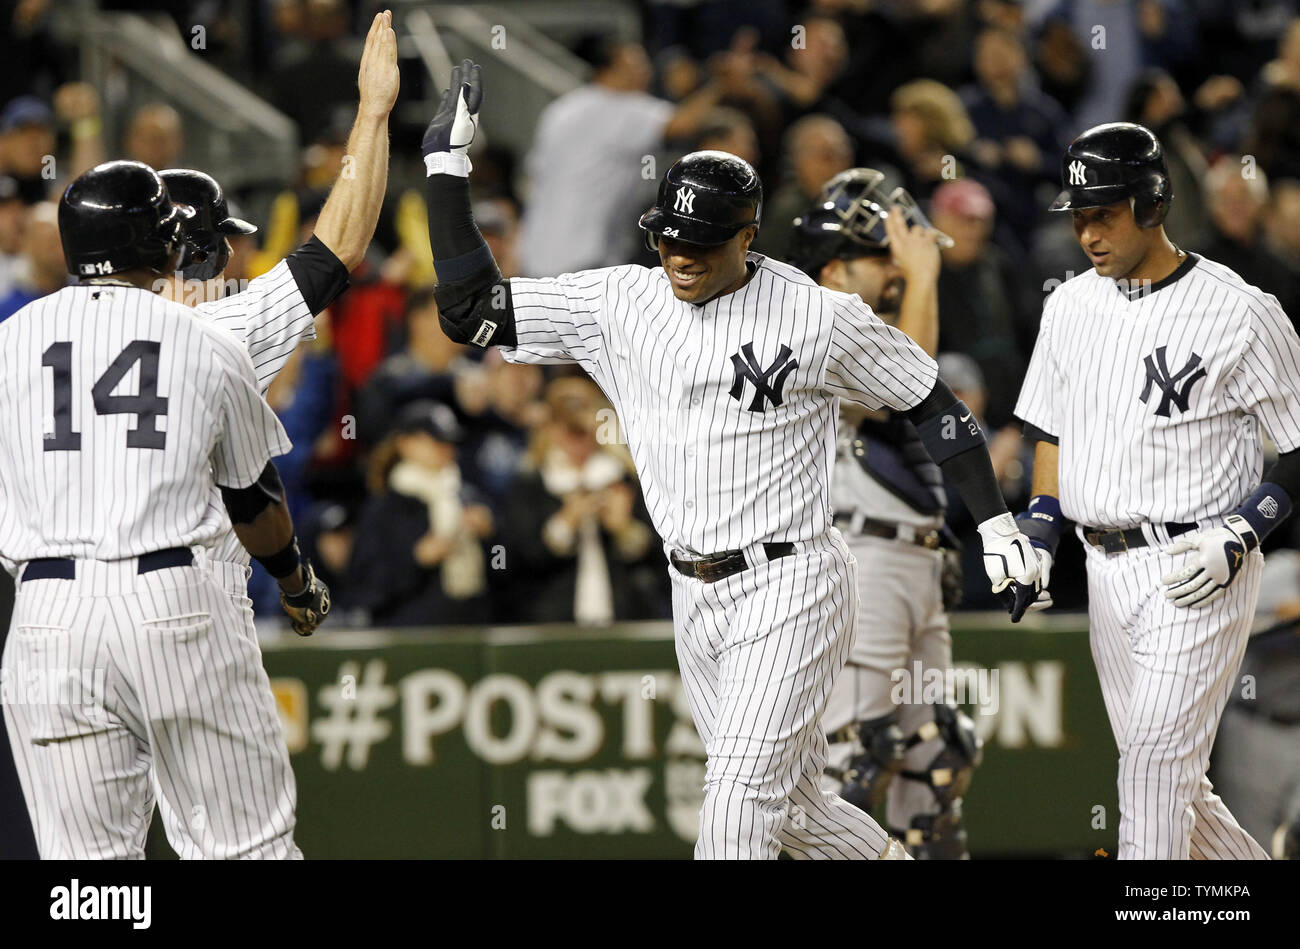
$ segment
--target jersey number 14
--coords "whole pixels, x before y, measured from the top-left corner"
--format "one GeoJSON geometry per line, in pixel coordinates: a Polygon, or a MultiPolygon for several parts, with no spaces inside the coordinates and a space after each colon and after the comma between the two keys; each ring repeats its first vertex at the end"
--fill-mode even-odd
{"type": "MultiPolygon", "coordinates": [[[[125,413],[137,415],[136,425],[127,431],[127,448],[162,449],[166,448],[166,432],[157,429],[157,418],[167,414],[168,400],[157,393],[160,342],[135,340],[128,344],[98,379],[90,392],[96,414],[105,415],[125,413]],[[138,393],[132,395],[113,395],[113,391],[137,361],[140,365],[138,393]]],[[[81,434],[72,429],[73,382],[72,378],[73,344],[69,342],[55,342],[43,354],[42,366],[53,369],[54,431],[44,438],[44,451],[78,451],[81,447],[81,434]]]]}

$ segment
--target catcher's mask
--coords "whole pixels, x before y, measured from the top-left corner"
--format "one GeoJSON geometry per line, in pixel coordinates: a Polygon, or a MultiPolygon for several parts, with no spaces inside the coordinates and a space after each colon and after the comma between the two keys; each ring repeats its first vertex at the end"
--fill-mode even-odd
{"type": "MultiPolygon", "coordinates": [[[[891,214],[899,214],[910,226],[933,227],[913,197],[901,186],[887,193],[884,186],[885,174],[870,168],[852,168],[838,174],[824,185],[817,201],[810,209],[794,220],[795,237],[792,263],[814,278],[830,260],[889,254],[889,241],[883,222],[891,214]]],[[[951,238],[939,231],[938,243],[944,249],[954,246],[951,238]]]]}

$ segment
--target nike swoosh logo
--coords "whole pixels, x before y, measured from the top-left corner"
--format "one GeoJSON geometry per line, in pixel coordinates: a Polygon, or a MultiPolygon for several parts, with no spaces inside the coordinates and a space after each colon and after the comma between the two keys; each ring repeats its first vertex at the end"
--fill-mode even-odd
{"type": "Polygon", "coordinates": [[[964,422],[968,421],[971,417],[971,412],[966,415],[961,417],[960,421],[964,422]]]}

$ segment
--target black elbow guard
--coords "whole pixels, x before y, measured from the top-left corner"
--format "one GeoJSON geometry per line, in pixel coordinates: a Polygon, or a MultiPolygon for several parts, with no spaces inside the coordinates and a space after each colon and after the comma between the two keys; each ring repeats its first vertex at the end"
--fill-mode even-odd
{"type": "Polygon", "coordinates": [[[934,387],[924,400],[905,414],[917,429],[924,446],[934,462],[940,465],[957,454],[985,444],[985,437],[971,410],[955,396],[945,383],[937,378],[934,387]]]}
{"type": "Polygon", "coordinates": [[[220,487],[222,498],[232,524],[251,524],[266,507],[283,502],[283,486],[273,462],[268,462],[256,482],[245,488],[239,489],[220,487]]]}
{"type": "Polygon", "coordinates": [[[462,280],[440,282],[433,291],[438,306],[440,323],[445,334],[454,342],[473,345],[483,348],[494,345],[512,347],[517,344],[509,281],[503,279],[494,261],[489,268],[481,268],[462,280]]]}

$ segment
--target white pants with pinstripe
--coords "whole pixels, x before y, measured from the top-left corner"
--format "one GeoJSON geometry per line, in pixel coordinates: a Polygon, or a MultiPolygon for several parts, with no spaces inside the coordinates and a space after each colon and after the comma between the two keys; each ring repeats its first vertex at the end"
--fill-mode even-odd
{"type": "Polygon", "coordinates": [[[834,679],[847,661],[857,610],[857,564],[838,531],[833,529],[817,540],[798,544],[794,555],[767,562],[760,545],[745,551],[751,568],[710,584],[672,571],[676,650],[685,692],[707,755],[705,794],[696,859],[775,859],[782,848],[798,859],[875,859],[889,843],[886,833],[868,815],[818,786],[828,749],[821,721],[834,679]]]}
{"type": "Polygon", "coordinates": [[[1091,646],[1110,723],[1119,749],[1118,791],[1120,810],[1119,859],[1267,859],[1267,853],[1244,831],[1214,791],[1206,775],[1213,740],[1232,689],[1241,687],[1237,677],[1253,621],[1264,557],[1256,550],[1221,598],[1200,611],[1176,607],[1165,597],[1160,578],[1186,563],[1190,555],[1168,556],[1155,546],[1107,555],[1086,543],[1091,646]]]}
{"type": "Polygon", "coordinates": [[[142,859],[155,800],[159,806],[169,842],[183,859],[302,858],[293,840],[296,789],[276,708],[262,663],[245,588],[235,588],[248,569],[234,564],[209,565],[202,557],[195,565],[137,574],[136,561],[77,561],[77,579],[20,581],[2,664],[11,682],[28,689],[5,703],[4,718],[40,854],[43,859],[142,859]],[[66,683],[69,669],[75,680],[51,691],[50,683],[66,683]]]}

